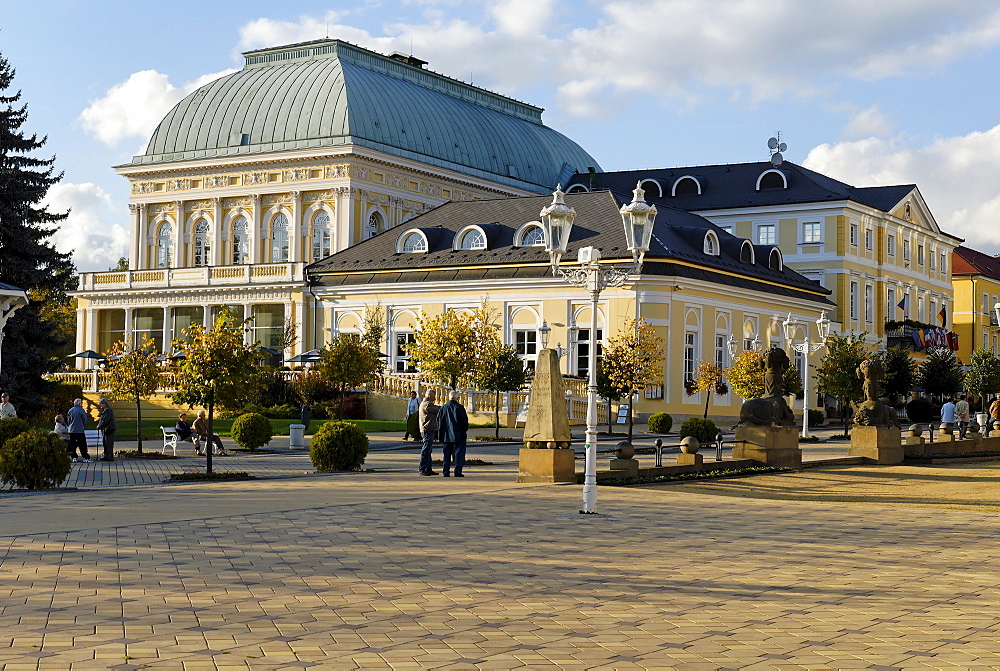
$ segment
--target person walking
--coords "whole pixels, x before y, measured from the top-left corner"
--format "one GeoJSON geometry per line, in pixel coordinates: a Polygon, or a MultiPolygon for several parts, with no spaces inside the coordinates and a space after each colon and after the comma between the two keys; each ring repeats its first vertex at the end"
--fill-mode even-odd
{"type": "Polygon", "coordinates": [[[443,445],[443,460],[442,473],[443,477],[449,477],[453,456],[454,458],[454,477],[464,477],[463,472],[466,450],[468,426],[468,415],[463,405],[457,400],[459,396],[458,391],[450,391],[449,396],[449,401],[442,406],[438,416],[439,432],[439,438],[443,445]]]}
{"type": "Polygon", "coordinates": [[[84,463],[92,463],[89,453],[85,434],[87,422],[91,419],[82,406],[83,400],[78,397],[67,413],[69,437],[68,450],[73,461],[77,462],[77,449],[84,463]]]}
{"type": "Polygon", "coordinates": [[[956,405],[955,411],[959,429],[959,435],[960,439],[965,440],[970,420],[970,407],[966,395],[961,395],[956,405]]]}
{"type": "Polygon", "coordinates": [[[117,428],[114,413],[107,398],[101,398],[99,402],[100,412],[98,422],[96,428],[101,431],[103,447],[103,454],[101,461],[114,462],[114,445],[117,428]]]}
{"type": "Polygon", "coordinates": [[[419,427],[419,407],[420,403],[416,391],[411,391],[407,404],[407,411],[404,419],[405,423],[405,431],[403,441],[406,442],[411,434],[416,442],[421,442],[421,437],[419,427]]]}
{"type": "Polygon", "coordinates": [[[15,418],[18,416],[14,407],[9,401],[9,395],[4,391],[0,396],[0,419],[15,418]]]}
{"type": "Polygon", "coordinates": [[[441,407],[435,404],[436,392],[432,388],[426,392],[425,397],[419,408],[419,428],[424,442],[420,453],[419,470],[421,475],[428,476],[438,475],[432,469],[432,450],[438,429],[438,414],[441,407]]]}
{"type": "Polygon", "coordinates": [[[226,456],[227,452],[224,449],[220,436],[214,433],[209,436],[207,425],[206,414],[206,410],[200,410],[193,426],[195,432],[200,440],[197,443],[200,455],[205,455],[205,450],[201,447],[202,443],[210,449],[214,443],[216,455],[226,456]]]}
{"type": "Polygon", "coordinates": [[[947,425],[947,429],[953,429],[956,416],[956,405],[953,398],[949,397],[943,405],[941,409],[941,419],[942,425],[947,425]]]}

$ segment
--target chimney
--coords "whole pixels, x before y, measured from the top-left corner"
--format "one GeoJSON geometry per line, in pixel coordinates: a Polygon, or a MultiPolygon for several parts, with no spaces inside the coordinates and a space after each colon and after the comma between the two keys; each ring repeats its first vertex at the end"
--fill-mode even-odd
{"type": "Polygon", "coordinates": [[[400,52],[394,52],[388,57],[414,67],[422,69],[427,63],[427,61],[419,59],[411,55],[404,54],[400,52]]]}

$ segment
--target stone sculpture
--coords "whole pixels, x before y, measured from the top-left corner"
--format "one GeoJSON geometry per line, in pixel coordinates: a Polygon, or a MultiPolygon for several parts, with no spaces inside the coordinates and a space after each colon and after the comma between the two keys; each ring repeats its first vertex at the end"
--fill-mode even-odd
{"type": "Polygon", "coordinates": [[[866,359],[858,366],[857,373],[858,377],[863,380],[863,392],[865,399],[861,404],[854,404],[855,415],[854,421],[857,426],[870,426],[884,428],[897,428],[899,424],[894,412],[884,403],[879,398],[881,390],[879,380],[883,374],[883,368],[879,359],[866,359]]]}
{"type": "Polygon", "coordinates": [[[792,427],[796,424],[794,416],[782,393],[782,379],[784,372],[790,365],[788,355],[780,348],[772,347],[761,354],[765,370],[765,391],[763,397],[744,401],[740,413],[740,426],[775,426],[792,427]]]}

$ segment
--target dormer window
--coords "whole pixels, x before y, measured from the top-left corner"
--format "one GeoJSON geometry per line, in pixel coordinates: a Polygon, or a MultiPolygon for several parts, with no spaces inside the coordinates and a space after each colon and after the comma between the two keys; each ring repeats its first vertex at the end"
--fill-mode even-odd
{"type": "Polygon", "coordinates": [[[777,271],[783,271],[783,260],[779,249],[776,247],[771,249],[768,261],[769,269],[777,271]]]}
{"type": "Polygon", "coordinates": [[[486,249],[487,245],[485,233],[478,227],[474,226],[470,226],[462,230],[456,238],[457,240],[456,250],[479,250],[486,249]]]}
{"type": "Polygon", "coordinates": [[[705,234],[703,252],[708,255],[718,256],[719,254],[720,247],[718,238],[714,231],[709,231],[705,234]]]}
{"type": "Polygon", "coordinates": [[[584,185],[580,184],[576,184],[569,187],[566,191],[566,193],[588,193],[588,188],[584,185]]]}
{"type": "Polygon", "coordinates": [[[648,179],[640,182],[640,187],[648,198],[662,199],[663,193],[661,186],[656,180],[648,179]]]}
{"type": "Polygon", "coordinates": [[[748,264],[755,264],[755,255],[753,246],[749,240],[744,240],[741,246],[740,255],[740,262],[748,264]]]}
{"type": "Polygon", "coordinates": [[[701,195],[702,192],[701,185],[698,179],[692,176],[682,176],[675,181],[672,188],[672,196],[684,196],[701,195]]]}
{"type": "Polygon", "coordinates": [[[515,236],[515,246],[520,247],[529,247],[540,246],[544,247],[545,243],[545,235],[541,225],[536,222],[531,222],[521,227],[515,236]]]}
{"type": "Polygon", "coordinates": [[[759,176],[757,183],[757,191],[770,190],[786,189],[788,185],[785,174],[778,170],[767,170],[759,176]]]}
{"type": "Polygon", "coordinates": [[[428,251],[428,242],[426,237],[420,230],[412,229],[400,236],[397,249],[397,253],[419,253],[428,251]]]}

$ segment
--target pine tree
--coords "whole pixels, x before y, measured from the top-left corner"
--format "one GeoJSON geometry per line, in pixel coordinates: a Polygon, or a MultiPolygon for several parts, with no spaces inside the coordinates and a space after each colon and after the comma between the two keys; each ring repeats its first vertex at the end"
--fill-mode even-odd
{"type": "MultiPolygon", "coordinates": [[[[75,272],[68,255],[57,252],[50,241],[67,214],[50,213],[41,204],[51,186],[63,177],[54,173],[55,158],[42,159],[31,155],[47,142],[33,134],[28,136],[22,128],[27,119],[27,105],[19,104],[21,93],[8,94],[15,71],[0,53],[0,282],[66,301],[65,291],[73,284],[75,272]]],[[[41,315],[41,303],[33,302],[14,313],[5,328],[3,359],[0,387],[8,391],[21,416],[31,416],[42,409],[42,396],[51,385],[41,376],[56,369],[60,363],[58,352],[66,345],[64,332],[41,315]]]]}

